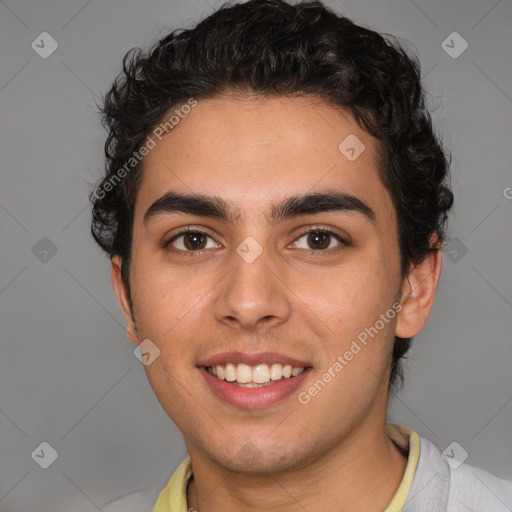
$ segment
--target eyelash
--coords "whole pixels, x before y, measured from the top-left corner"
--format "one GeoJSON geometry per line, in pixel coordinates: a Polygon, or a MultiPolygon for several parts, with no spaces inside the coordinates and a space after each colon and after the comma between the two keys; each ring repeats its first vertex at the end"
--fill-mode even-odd
{"type": "MultiPolygon", "coordinates": [[[[329,228],[324,226],[318,225],[299,234],[294,241],[294,243],[305,235],[318,233],[330,235],[338,241],[343,246],[348,246],[349,244],[341,235],[329,228]]],[[[172,242],[173,242],[181,236],[188,234],[198,234],[206,236],[213,239],[211,236],[204,232],[193,228],[187,228],[174,235],[171,239],[164,243],[164,248],[168,248],[172,242]]],[[[177,249],[172,249],[172,251],[184,257],[190,257],[199,256],[210,249],[196,251],[177,249]]],[[[337,248],[329,249],[317,250],[311,249],[310,252],[314,255],[326,255],[337,248]]]]}

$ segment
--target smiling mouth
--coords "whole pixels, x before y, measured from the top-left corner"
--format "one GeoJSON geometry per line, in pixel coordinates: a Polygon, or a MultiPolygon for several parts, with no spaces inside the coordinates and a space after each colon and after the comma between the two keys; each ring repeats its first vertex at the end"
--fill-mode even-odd
{"type": "Polygon", "coordinates": [[[224,365],[206,366],[206,370],[212,375],[219,379],[240,387],[250,388],[270,386],[280,381],[296,377],[305,371],[307,367],[292,367],[292,365],[283,365],[278,363],[268,364],[264,363],[252,366],[241,363],[237,364],[233,363],[228,363],[224,365]]]}

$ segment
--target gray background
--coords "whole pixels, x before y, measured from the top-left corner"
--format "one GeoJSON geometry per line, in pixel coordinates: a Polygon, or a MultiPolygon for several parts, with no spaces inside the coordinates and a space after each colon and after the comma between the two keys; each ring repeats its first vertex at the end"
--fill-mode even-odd
{"type": "MultiPolygon", "coordinates": [[[[2,240],[0,256],[0,510],[4,512],[39,511],[96,511],[117,496],[141,489],[152,502],[186,453],[181,434],[161,409],[146,379],[142,364],[134,356],[110,283],[109,262],[89,236],[90,212],[87,195],[102,170],[104,134],[94,105],[120,70],[122,56],[133,46],[145,47],[174,28],[189,27],[220,5],[219,1],[7,0],[0,2],[0,219],[2,240]],[[60,46],[51,56],[43,60],[30,46],[41,32],[48,31],[60,46]],[[47,469],[42,469],[30,455],[45,440],[58,452],[58,459],[47,469]],[[53,257],[47,240],[58,249],[53,257]]],[[[444,268],[433,312],[410,354],[405,388],[391,403],[389,420],[409,426],[443,449],[455,440],[470,454],[467,462],[512,480],[512,371],[512,274],[512,200],[505,197],[512,186],[512,73],[511,0],[492,1],[352,0],[325,2],[363,25],[397,36],[419,53],[426,87],[435,108],[434,119],[453,157],[453,188],[456,200],[450,224],[450,243],[443,256],[444,268]],[[440,44],[455,30],[470,44],[457,59],[448,55],[440,44]]],[[[458,51],[461,42],[448,43],[458,51]]]]}

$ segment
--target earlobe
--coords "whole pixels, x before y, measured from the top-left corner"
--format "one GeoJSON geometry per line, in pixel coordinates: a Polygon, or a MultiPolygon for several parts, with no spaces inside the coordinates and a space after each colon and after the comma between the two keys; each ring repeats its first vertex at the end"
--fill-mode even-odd
{"type": "Polygon", "coordinates": [[[440,249],[439,248],[427,254],[422,262],[416,265],[412,265],[409,274],[403,281],[401,302],[402,308],[398,316],[395,333],[396,336],[403,338],[410,338],[418,334],[425,324],[429,316],[433,306],[436,291],[441,273],[442,263],[442,257],[440,249]]]}
{"type": "Polygon", "coordinates": [[[128,295],[125,284],[123,281],[121,271],[121,266],[122,260],[118,255],[112,256],[111,265],[111,277],[112,283],[118,302],[122,314],[127,324],[127,336],[134,344],[138,345],[138,341],[137,337],[128,295]]]}

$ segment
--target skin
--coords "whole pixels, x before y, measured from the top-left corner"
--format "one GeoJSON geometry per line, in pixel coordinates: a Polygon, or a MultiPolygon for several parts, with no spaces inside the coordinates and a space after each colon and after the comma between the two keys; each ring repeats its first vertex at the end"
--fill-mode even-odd
{"type": "Polygon", "coordinates": [[[430,252],[421,264],[412,267],[407,279],[401,280],[396,213],[377,172],[376,140],[360,128],[349,112],[311,98],[237,98],[227,95],[199,102],[192,112],[145,157],[145,165],[135,206],[130,274],[133,312],[121,277],[119,256],[112,258],[112,282],[128,327],[128,337],[135,345],[148,337],[162,352],[152,364],[143,367],[160,404],[183,433],[195,476],[187,491],[188,506],[202,512],[271,510],[382,511],[390,503],[403,477],[406,461],[385,433],[389,370],[394,336],[411,337],[419,332],[429,316],[441,270],[441,251],[430,252]],[[398,297],[403,308],[307,406],[298,402],[296,392],[274,405],[256,410],[238,408],[220,400],[197,371],[198,360],[225,351],[257,352],[275,351],[309,362],[314,368],[298,392],[307,390],[348,348],[357,335],[387,311],[398,297]],[[265,216],[273,203],[289,195],[316,192],[332,188],[358,197],[376,212],[376,226],[355,212],[324,212],[273,223],[265,216]],[[206,217],[179,213],[158,215],[145,226],[142,215],[156,199],[169,190],[220,196],[241,214],[237,224],[206,217]],[[180,228],[195,227],[210,236],[203,253],[183,256],[185,237],[179,237],[172,246],[162,247],[180,228]],[[324,252],[313,253],[311,237],[302,233],[320,223],[350,238],[350,245],[342,245],[333,237],[324,252]],[[264,252],[252,263],[245,262],[234,249],[249,235],[259,243],[264,252]],[[350,133],[364,142],[366,150],[352,163],[337,148],[350,133]]]}

